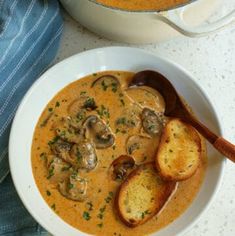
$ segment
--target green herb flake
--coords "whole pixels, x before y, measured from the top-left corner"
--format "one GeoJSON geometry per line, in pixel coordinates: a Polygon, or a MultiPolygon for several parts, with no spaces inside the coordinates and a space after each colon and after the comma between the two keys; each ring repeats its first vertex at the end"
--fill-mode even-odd
{"type": "Polygon", "coordinates": [[[55,105],[55,107],[59,107],[60,105],[61,104],[57,101],[55,105]]]}
{"type": "Polygon", "coordinates": [[[83,105],[83,106],[85,109],[89,109],[93,110],[97,108],[94,98],[90,97],[88,97],[85,101],[83,105]]]}
{"type": "Polygon", "coordinates": [[[93,205],[91,201],[86,203],[88,210],[88,211],[92,211],[93,209],[93,205]]]}
{"type": "Polygon", "coordinates": [[[42,160],[46,160],[47,156],[48,155],[44,152],[42,152],[41,154],[40,152],[40,157],[42,160]]]}
{"type": "Polygon", "coordinates": [[[105,198],[105,202],[108,203],[112,200],[113,196],[113,192],[109,192],[108,196],[105,198]]]}
{"type": "Polygon", "coordinates": [[[101,105],[100,109],[97,110],[97,112],[101,119],[103,117],[110,118],[110,116],[109,109],[107,108],[103,105],[101,105]]]}
{"type": "Polygon", "coordinates": [[[47,179],[50,179],[54,174],[54,166],[52,166],[49,170],[49,175],[48,173],[47,179]]]}
{"type": "Polygon", "coordinates": [[[53,108],[49,107],[51,108],[48,108],[48,111],[51,112],[53,111],[53,108]]]}
{"type": "Polygon", "coordinates": [[[70,166],[65,166],[67,167],[62,167],[61,170],[62,172],[67,171],[70,169],[70,166]]]}
{"type": "Polygon", "coordinates": [[[84,211],[83,214],[83,218],[88,221],[89,219],[90,221],[91,217],[89,213],[90,212],[84,211]]]}
{"type": "Polygon", "coordinates": [[[118,84],[115,82],[113,82],[112,84],[111,82],[112,90],[114,93],[117,92],[118,84]]]}
{"type": "Polygon", "coordinates": [[[68,185],[68,189],[71,189],[75,186],[73,184],[69,183],[68,185]]]}
{"type": "Polygon", "coordinates": [[[51,196],[51,193],[48,189],[46,192],[47,196],[51,196]]]}
{"type": "Polygon", "coordinates": [[[103,205],[105,206],[101,208],[98,210],[102,213],[104,213],[105,209],[106,209],[106,205],[103,205]]]}
{"type": "Polygon", "coordinates": [[[150,214],[152,213],[148,210],[145,211],[141,213],[141,217],[143,220],[145,216],[149,214],[150,214]]]}
{"type": "Polygon", "coordinates": [[[81,90],[80,95],[85,95],[86,93],[86,91],[82,91],[81,90]]]}
{"type": "Polygon", "coordinates": [[[103,91],[106,91],[108,87],[103,80],[101,83],[103,91]]]}
{"type": "Polygon", "coordinates": [[[48,145],[51,145],[55,143],[59,140],[60,137],[59,136],[55,136],[53,139],[48,142],[48,145]]]}
{"type": "Polygon", "coordinates": [[[99,214],[96,216],[100,219],[103,219],[105,210],[106,210],[106,205],[103,205],[105,206],[99,209],[99,214]]]}
{"type": "Polygon", "coordinates": [[[115,131],[116,134],[120,132],[121,131],[117,128],[115,131]]]}
{"type": "Polygon", "coordinates": [[[127,121],[126,118],[127,117],[121,117],[117,119],[116,122],[117,125],[121,124],[125,125],[127,121]]]}
{"type": "Polygon", "coordinates": [[[80,162],[82,158],[82,155],[79,149],[77,149],[76,158],[77,156],[77,162],[80,162]]]}
{"type": "Polygon", "coordinates": [[[53,112],[49,112],[51,113],[44,119],[40,125],[40,127],[45,127],[52,116],[53,114],[53,112]]]}
{"type": "Polygon", "coordinates": [[[97,224],[98,227],[101,228],[103,227],[103,223],[101,223],[97,224]]]}
{"type": "Polygon", "coordinates": [[[56,209],[56,205],[54,204],[52,204],[51,207],[55,212],[56,209]]]}
{"type": "Polygon", "coordinates": [[[125,103],[123,99],[120,99],[120,101],[123,107],[124,105],[125,107],[125,103]]]}

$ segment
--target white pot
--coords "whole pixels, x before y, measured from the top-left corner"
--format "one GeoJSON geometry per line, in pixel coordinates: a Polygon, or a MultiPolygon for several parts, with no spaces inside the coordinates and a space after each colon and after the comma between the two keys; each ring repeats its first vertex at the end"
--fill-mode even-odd
{"type": "Polygon", "coordinates": [[[96,33],[107,38],[118,41],[130,43],[142,43],[159,42],[164,41],[181,34],[192,37],[205,35],[218,30],[233,22],[235,19],[235,10],[232,10],[228,15],[213,23],[200,26],[198,25],[202,23],[212,14],[221,2],[221,0],[197,0],[184,6],[171,10],[159,12],[139,11],[138,12],[119,10],[100,5],[93,0],[61,0],[62,4],[69,13],[74,18],[87,28],[96,33]]]}

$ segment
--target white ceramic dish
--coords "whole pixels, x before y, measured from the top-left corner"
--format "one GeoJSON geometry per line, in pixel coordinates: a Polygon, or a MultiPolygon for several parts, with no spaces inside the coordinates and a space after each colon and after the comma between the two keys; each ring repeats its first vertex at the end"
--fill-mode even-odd
{"type": "MultiPolygon", "coordinates": [[[[145,69],[151,69],[159,71],[167,77],[175,86],[179,92],[186,100],[190,104],[200,120],[217,133],[221,134],[220,124],[215,111],[205,93],[194,81],[192,77],[182,68],[174,63],[141,50],[132,48],[120,47],[109,47],[83,52],[67,59],[54,66],[41,76],[26,94],[18,110],[13,123],[10,137],[9,148],[10,168],[14,183],[18,193],[25,206],[35,219],[45,228],[54,235],[64,236],[63,235],[75,236],[86,235],[66,223],[53,212],[40,195],[34,180],[31,164],[31,144],[35,126],[42,111],[47,104],[54,96],[60,90],[70,83],[84,76],[98,71],[109,70],[116,70],[139,71],[145,69]]],[[[215,150],[208,147],[209,162],[205,180],[195,200],[188,210],[180,217],[170,225],[153,235],[162,236],[177,235],[181,235],[186,232],[189,228],[199,217],[204,210],[208,207],[216,193],[221,182],[222,175],[224,164],[224,159],[215,150]]]]}

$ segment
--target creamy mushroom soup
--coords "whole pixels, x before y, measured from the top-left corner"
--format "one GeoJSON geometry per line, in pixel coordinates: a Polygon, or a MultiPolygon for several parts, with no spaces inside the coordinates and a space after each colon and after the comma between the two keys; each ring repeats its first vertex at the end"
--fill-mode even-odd
{"type": "Polygon", "coordinates": [[[160,137],[161,131],[167,121],[167,117],[164,117],[164,100],[158,92],[148,87],[128,88],[128,84],[135,73],[130,72],[107,71],[94,74],[78,80],[70,84],[63,89],[48,103],[37,124],[34,134],[32,145],[32,167],[35,181],[42,196],[52,210],[67,223],[84,232],[94,235],[105,235],[134,236],[148,235],[171,223],[187,209],[195,197],[203,180],[206,168],[206,154],[205,143],[202,138],[202,157],[200,165],[196,173],[189,179],[179,183],[177,190],[162,211],[144,224],[131,229],[121,222],[116,213],[114,200],[117,189],[128,174],[134,167],[154,160],[160,137]]]}
{"type": "Polygon", "coordinates": [[[105,5],[108,6],[121,9],[128,10],[163,10],[175,7],[188,2],[188,0],[97,0],[97,2],[105,5]]]}

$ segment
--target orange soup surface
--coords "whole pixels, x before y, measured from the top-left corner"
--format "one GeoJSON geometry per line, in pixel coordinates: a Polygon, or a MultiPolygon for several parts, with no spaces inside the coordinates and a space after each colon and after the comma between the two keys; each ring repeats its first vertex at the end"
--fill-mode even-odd
{"type": "Polygon", "coordinates": [[[200,165],[196,173],[187,180],[180,182],[176,191],[161,213],[152,218],[144,224],[134,228],[129,228],[119,219],[114,202],[116,192],[122,181],[114,179],[110,170],[111,163],[121,155],[131,155],[135,160],[137,165],[154,161],[160,136],[149,137],[142,126],[141,113],[144,108],[148,108],[157,114],[163,116],[165,105],[162,96],[155,90],[145,87],[131,88],[127,86],[135,73],[130,72],[116,71],[108,71],[96,73],[78,80],[70,84],[63,89],[48,103],[39,120],[35,129],[32,145],[32,164],[33,174],[38,188],[42,196],[52,210],[67,223],[80,230],[92,235],[109,236],[109,235],[134,236],[148,235],[159,230],[172,222],[184,212],[192,202],[199,190],[205,174],[207,161],[205,143],[202,138],[202,157],[200,165]],[[92,137],[96,146],[88,140],[92,137]],[[86,132],[80,127],[86,125],[86,132]],[[138,139],[133,144],[133,137],[138,139]],[[98,137],[99,132],[104,132],[98,137]],[[94,127],[95,131],[90,129],[94,127]]]}

